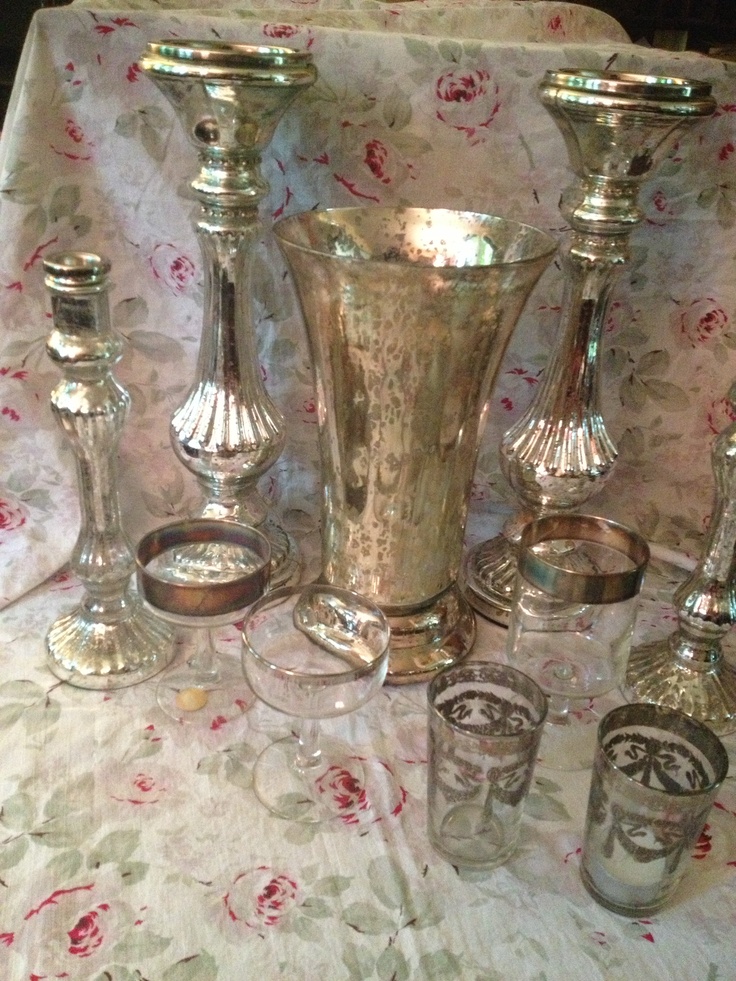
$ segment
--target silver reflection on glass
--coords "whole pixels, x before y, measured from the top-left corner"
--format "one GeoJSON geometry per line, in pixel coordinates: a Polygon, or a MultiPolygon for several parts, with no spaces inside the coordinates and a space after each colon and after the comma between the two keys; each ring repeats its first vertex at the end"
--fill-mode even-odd
{"type": "Polygon", "coordinates": [[[111,373],[122,354],[122,341],[110,324],[108,293],[109,261],[93,254],[73,252],[53,254],[44,260],[45,283],[51,295],[54,328],[47,341],[47,353],[62,370],[63,378],[51,393],[51,409],[76,455],[82,523],[69,565],[85,587],[85,596],[77,608],[56,619],[46,637],[47,661],[53,674],[77,687],[102,690],[125,687],[154,676],[172,660],[174,649],[172,632],[146,611],[129,588],[134,566],[134,551],[122,528],[117,477],[117,450],[131,402],[128,394],[111,373]]]}
{"type": "Polygon", "coordinates": [[[616,707],[604,717],[598,729],[595,763],[590,789],[581,862],[582,882],[596,901],[608,909],[632,919],[650,915],[668,903],[690,865],[691,856],[718,791],[728,772],[728,757],[724,746],[709,728],[682,714],[650,704],[635,704],[616,707]]]}
{"type": "Polygon", "coordinates": [[[629,262],[628,236],[643,218],[636,199],[642,180],[649,178],[683,129],[715,111],[710,84],[693,80],[609,72],[567,70],[547,72],[540,88],[541,98],[563,134],[576,179],[562,195],[560,211],[572,230],[563,255],[565,283],[559,338],[536,394],[527,410],[502,438],[501,466],[521,504],[523,513],[510,516],[501,535],[472,549],[465,558],[464,571],[467,597],[476,610],[504,626],[509,622],[519,541],[522,529],[531,518],[578,509],[603,486],[613,469],[618,452],[606,429],[600,407],[600,352],[602,332],[615,275],[629,262]]]}
{"type": "Polygon", "coordinates": [[[201,205],[195,225],[204,261],[205,282],[204,321],[195,380],[186,399],[173,416],[171,427],[172,443],[179,460],[197,477],[206,498],[201,517],[233,520],[260,528],[271,542],[273,560],[272,583],[285,583],[298,575],[299,562],[294,542],[270,516],[256,483],[280,456],[285,440],[284,420],[265,390],[259,368],[251,310],[250,269],[253,250],[262,229],[257,210],[269,187],[261,173],[261,156],[289,104],[317,78],[310,54],[279,47],[263,47],[212,41],[150,42],[139,64],[173,105],[189,138],[197,149],[201,170],[190,185],[201,205]]]}
{"type": "Polygon", "coordinates": [[[375,601],[389,618],[392,632],[388,679],[394,683],[424,680],[468,654],[475,637],[475,616],[457,586],[470,488],[489,392],[513,327],[530,291],[554,253],[554,239],[535,228],[495,217],[467,212],[395,208],[355,208],[298,215],[278,222],[273,231],[289,263],[301,302],[315,370],[323,482],[323,578],[331,584],[353,590],[375,601]]]}
{"type": "MultiPolygon", "coordinates": [[[[677,629],[666,638],[633,648],[627,665],[625,694],[632,701],[652,702],[678,710],[708,725],[721,736],[736,730],[736,668],[724,659],[722,640],[736,621],[736,423],[732,423],[721,432],[714,442],[712,450],[712,463],[715,479],[714,502],[702,559],[690,576],[675,593],[674,602],[679,621],[677,629]]],[[[729,393],[731,404],[736,408],[736,384],[729,393]]]]}

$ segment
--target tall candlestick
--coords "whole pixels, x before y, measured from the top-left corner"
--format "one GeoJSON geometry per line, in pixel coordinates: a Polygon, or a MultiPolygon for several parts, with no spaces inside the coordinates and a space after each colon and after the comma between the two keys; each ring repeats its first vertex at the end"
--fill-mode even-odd
{"type": "Polygon", "coordinates": [[[310,53],[279,47],[255,46],[214,41],[150,42],[139,65],[172,104],[198,154],[200,169],[190,186],[200,205],[194,226],[202,252],[205,277],[202,337],[194,382],[183,404],[175,411],[171,424],[172,448],[179,459],[200,483],[205,499],[199,517],[233,520],[258,528],[269,539],[272,553],[271,586],[283,585],[299,577],[299,560],[296,544],[271,515],[256,483],[279,458],[285,442],[285,421],[264,387],[256,354],[256,338],[251,315],[251,261],[255,244],[262,231],[257,208],[269,190],[261,169],[261,157],[288,105],[315,81],[317,73],[310,53]]]}
{"type": "Polygon", "coordinates": [[[147,612],[129,586],[135,563],[133,550],[122,528],[117,483],[116,453],[131,400],[128,394],[111,373],[122,354],[122,341],[111,328],[107,292],[110,263],[97,255],[73,252],[56,254],[44,260],[45,282],[50,293],[54,328],[47,341],[47,354],[63,371],[63,378],[51,393],[51,409],[76,454],[82,522],[70,565],[85,587],[85,596],[77,608],[55,620],[47,635],[47,661],[52,672],[61,679],[81,688],[108,689],[124,687],[151,677],[170,663],[174,652],[172,632],[147,612]]]}
{"type": "Polygon", "coordinates": [[[600,359],[603,328],[616,275],[629,261],[629,235],[644,217],[637,201],[640,184],[654,172],[673,142],[688,126],[714,112],[716,104],[707,83],[686,79],[636,75],[628,73],[567,70],[547,72],[540,88],[540,97],[561,130],[576,177],[561,197],[560,211],[572,230],[562,254],[566,279],[558,342],[533,403],[501,440],[501,466],[523,508],[508,520],[501,535],[475,547],[465,558],[464,573],[467,599],[478,612],[503,625],[509,624],[520,539],[525,524],[533,518],[576,511],[606,482],[614,467],[618,451],[605,426],[600,403],[600,359]]]}

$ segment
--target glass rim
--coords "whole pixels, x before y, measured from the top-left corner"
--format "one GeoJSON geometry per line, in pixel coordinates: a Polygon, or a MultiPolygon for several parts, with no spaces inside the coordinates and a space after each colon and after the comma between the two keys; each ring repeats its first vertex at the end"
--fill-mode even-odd
{"type": "Polygon", "coordinates": [[[524,579],[550,596],[563,600],[599,605],[621,602],[634,597],[639,593],[650,555],[649,545],[641,535],[622,524],[593,515],[571,514],[556,514],[530,521],[523,529],[519,545],[518,572],[524,579]],[[580,541],[603,545],[624,555],[634,563],[634,568],[618,572],[586,573],[563,568],[532,550],[534,545],[555,540],[580,541]]]}
{"type": "Polygon", "coordinates": [[[218,617],[241,610],[261,597],[269,582],[271,559],[271,547],[267,538],[256,529],[233,521],[217,519],[195,518],[174,521],[153,529],[140,539],[135,551],[135,562],[138,587],[142,597],[153,609],[187,618],[195,610],[206,611],[194,614],[199,617],[218,617]],[[149,563],[159,555],[176,548],[194,544],[203,545],[233,545],[249,550],[260,560],[257,565],[236,578],[221,582],[175,582],[161,577],[149,568],[149,563]]]}
{"type": "Polygon", "coordinates": [[[379,264],[383,267],[394,266],[405,274],[407,270],[431,271],[439,275],[458,275],[459,270],[466,275],[490,269],[534,265],[552,257],[558,249],[558,242],[551,234],[534,225],[503,216],[469,210],[445,208],[402,206],[365,206],[357,205],[299,212],[281,218],[273,224],[271,230],[279,245],[301,252],[326,258],[340,263],[379,264]],[[474,264],[434,266],[430,263],[410,261],[389,261],[382,255],[359,256],[337,255],[323,247],[297,241],[285,233],[290,226],[297,226],[312,217],[320,219],[354,215],[361,213],[379,218],[393,215],[422,216],[454,216],[465,219],[475,219],[481,227],[470,234],[482,238],[482,222],[513,227],[538,239],[540,247],[531,255],[494,262],[479,262],[474,264]]]}
{"type": "Polygon", "coordinates": [[[261,610],[290,596],[297,596],[310,589],[322,590],[343,599],[352,599],[365,609],[377,614],[386,626],[386,641],[381,650],[371,661],[345,671],[331,672],[323,675],[333,684],[348,682],[374,673],[381,660],[388,660],[390,648],[390,628],[387,618],[379,606],[363,595],[345,588],[333,586],[328,583],[308,583],[295,586],[283,586],[264,593],[251,607],[246,614],[241,632],[242,642],[255,662],[269,670],[275,675],[282,678],[315,679],[317,675],[279,666],[257,650],[250,641],[248,635],[249,624],[261,610]]]}
{"type": "Polygon", "coordinates": [[[666,798],[698,799],[716,792],[728,775],[729,765],[728,753],[719,737],[705,724],[678,710],[648,702],[634,702],[612,708],[599,722],[596,749],[603,757],[607,766],[621,779],[645,792],[666,798]],[[639,725],[660,729],[664,735],[671,731],[667,727],[667,721],[676,723],[678,728],[687,730],[682,735],[706,757],[714,772],[713,779],[704,787],[690,790],[685,788],[671,791],[658,787],[650,787],[624,772],[611,757],[601,740],[605,728],[607,734],[628,726],[639,725]],[[650,717],[641,721],[617,722],[620,716],[628,716],[634,712],[650,717]],[[704,742],[711,745],[704,747],[700,744],[704,742]]]}
{"type": "Polygon", "coordinates": [[[548,713],[549,699],[539,684],[524,672],[510,665],[473,659],[466,659],[441,671],[430,681],[427,691],[428,712],[456,733],[477,740],[490,739],[495,741],[518,742],[535,736],[544,726],[548,713]],[[439,686],[453,674],[467,668],[474,669],[482,668],[494,674],[504,672],[523,681],[540,702],[539,717],[530,729],[511,734],[493,734],[476,732],[448,719],[435,704],[439,686]]]}

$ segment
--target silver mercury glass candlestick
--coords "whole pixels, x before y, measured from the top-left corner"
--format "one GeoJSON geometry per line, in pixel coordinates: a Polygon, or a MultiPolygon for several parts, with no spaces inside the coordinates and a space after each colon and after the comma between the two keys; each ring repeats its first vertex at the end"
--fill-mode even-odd
{"type": "Polygon", "coordinates": [[[149,42],[139,64],[172,104],[199,156],[200,171],[190,185],[201,205],[194,225],[204,259],[205,293],[203,327],[195,380],[184,402],[174,414],[171,424],[172,445],[179,460],[197,477],[206,498],[199,517],[233,520],[258,528],[269,540],[272,551],[271,585],[289,583],[300,571],[296,544],[272,517],[255,484],[280,456],[285,440],[284,419],[267,394],[260,374],[251,309],[250,269],[253,249],[262,230],[257,210],[269,187],[261,172],[261,156],[289,104],[317,79],[310,53],[281,48],[208,41],[149,42]]]}
{"type": "Polygon", "coordinates": [[[501,534],[467,552],[462,569],[466,596],[476,611],[503,625],[508,625],[516,573],[516,558],[522,529],[531,518],[576,510],[604,485],[614,466],[618,450],[607,432],[600,407],[600,353],[602,333],[615,274],[629,262],[629,234],[644,217],[636,201],[640,183],[652,174],[675,139],[687,126],[713,113],[716,104],[708,84],[694,80],[601,71],[547,71],[540,87],[541,99],[562,132],[576,179],[561,196],[560,211],[572,229],[563,257],[565,280],[559,338],[533,402],[501,440],[501,466],[523,509],[509,518],[501,534]]]}
{"type": "Polygon", "coordinates": [[[77,608],[55,620],[46,638],[47,664],[57,677],[79,687],[90,689],[110,689],[128,686],[153,676],[169,664],[174,654],[173,636],[169,628],[147,612],[129,586],[136,565],[133,550],[121,526],[116,459],[117,449],[130,403],[129,395],[112,376],[112,367],[121,359],[122,339],[111,329],[107,293],[110,262],[92,253],[57,253],[44,260],[45,282],[51,296],[54,329],[47,340],[47,354],[63,371],[63,378],[51,393],[51,406],[58,423],[72,444],[77,460],[82,522],[70,565],[85,587],[85,596],[77,608]]]}
{"type": "MultiPolygon", "coordinates": [[[[715,440],[712,449],[712,463],[715,480],[714,502],[702,559],[690,576],[675,592],[674,603],[678,616],[678,628],[668,638],[632,648],[626,672],[625,695],[632,701],[653,702],[669,708],[677,709],[707,725],[721,736],[736,730],[736,668],[724,659],[722,640],[736,621],[736,421],[724,429],[715,440]]],[[[736,383],[729,392],[729,401],[736,409],[736,383]]]]}

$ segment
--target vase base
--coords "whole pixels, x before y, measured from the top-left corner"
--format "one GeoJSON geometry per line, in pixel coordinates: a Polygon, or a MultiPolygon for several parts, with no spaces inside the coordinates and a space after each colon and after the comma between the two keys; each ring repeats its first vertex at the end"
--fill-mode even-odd
{"type": "Polygon", "coordinates": [[[722,658],[715,663],[706,665],[691,665],[683,663],[672,650],[671,637],[633,648],[629,657],[623,694],[629,702],[649,702],[680,711],[707,725],[720,737],[736,731],[736,669],[722,658]]]}
{"type": "Polygon", "coordinates": [[[389,662],[386,683],[395,685],[428,681],[442,670],[460,661],[470,652],[476,638],[476,623],[473,611],[457,585],[453,585],[425,606],[411,610],[382,607],[391,627],[389,662]]]}
{"type": "Polygon", "coordinates": [[[504,627],[509,627],[517,567],[516,554],[507,537],[502,533],[489,540],[481,543],[468,551],[465,556],[462,569],[462,588],[464,596],[475,611],[484,617],[504,627]]]}
{"type": "Polygon", "coordinates": [[[107,623],[95,619],[82,606],[60,617],[52,625],[46,637],[47,666],[57,678],[76,687],[93,690],[111,690],[127,687],[149,679],[167,667],[174,658],[175,650],[173,634],[169,627],[150,615],[137,603],[129,607],[124,616],[107,623]]]}

